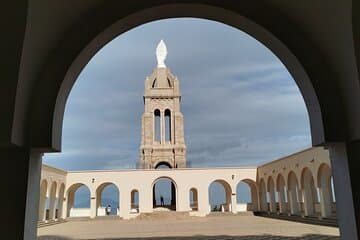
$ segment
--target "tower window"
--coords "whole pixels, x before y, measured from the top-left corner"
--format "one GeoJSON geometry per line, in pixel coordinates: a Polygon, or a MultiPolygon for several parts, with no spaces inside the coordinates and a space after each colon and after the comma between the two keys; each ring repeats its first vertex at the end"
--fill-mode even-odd
{"type": "Polygon", "coordinates": [[[167,78],[169,88],[170,87],[172,87],[172,86],[171,82],[169,78],[167,78]]]}
{"type": "Polygon", "coordinates": [[[153,88],[157,87],[157,79],[155,78],[153,82],[152,87],[153,88]]]}
{"type": "Polygon", "coordinates": [[[168,109],[166,109],[165,112],[165,141],[171,141],[171,111],[168,109]]]}
{"type": "Polygon", "coordinates": [[[161,129],[160,120],[160,110],[158,109],[157,108],[154,112],[154,140],[156,141],[160,141],[160,127],[161,129]]]}

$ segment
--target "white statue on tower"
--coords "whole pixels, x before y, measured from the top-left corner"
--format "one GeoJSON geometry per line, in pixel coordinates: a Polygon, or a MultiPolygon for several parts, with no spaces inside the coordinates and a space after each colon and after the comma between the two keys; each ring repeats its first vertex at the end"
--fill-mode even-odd
{"type": "Polygon", "coordinates": [[[158,65],[156,66],[159,68],[166,68],[166,66],[164,62],[166,58],[168,51],[167,53],[167,48],[163,40],[161,40],[158,45],[156,49],[156,53],[157,61],[158,65]]]}

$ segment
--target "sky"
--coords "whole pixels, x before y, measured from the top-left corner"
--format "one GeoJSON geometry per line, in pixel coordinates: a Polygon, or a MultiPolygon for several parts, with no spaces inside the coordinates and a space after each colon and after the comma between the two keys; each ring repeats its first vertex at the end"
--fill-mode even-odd
{"type": "MultiPolygon", "coordinates": [[[[157,21],[142,25],[122,34],[106,45],[93,57],[80,74],[71,92],[66,105],[63,126],[62,152],[45,154],[44,163],[67,170],[93,170],[135,168],[139,157],[141,122],[141,116],[144,110],[143,99],[145,78],[151,74],[157,64],[155,50],[160,40],[164,39],[169,51],[165,62],[175,76],[179,78],[182,97],[181,110],[184,116],[185,141],[187,146],[187,161],[190,167],[222,167],[257,166],[311,146],[311,141],[308,114],[303,99],[295,82],[280,60],[268,49],[254,38],[239,30],[217,22],[191,18],[182,18],[157,21]]],[[[122,191],[110,185],[102,194],[102,205],[111,204],[115,212],[122,191]]],[[[220,184],[214,183],[209,189],[210,204],[217,205],[225,202],[225,190],[220,184]]],[[[88,189],[84,186],[77,191],[75,197],[75,206],[88,207],[90,199],[88,189]]],[[[170,197],[170,182],[160,182],[156,188],[156,196],[158,203],[161,194],[168,202],[170,197]]],[[[246,184],[239,184],[237,191],[237,202],[249,202],[249,190],[246,184]]]]}
{"type": "Polygon", "coordinates": [[[45,154],[43,161],[47,164],[67,170],[114,169],[135,168],[139,157],[141,117],[144,110],[143,97],[145,77],[150,75],[156,66],[155,48],[162,38],[167,45],[168,53],[165,63],[179,79],[182,98],[181,107],[185,123],[184,127],[187,150],[187,161],[191,167],[220,167],[257,166],[311,146],[311,140],[308,115],[303,99],[295,82],[281,61],[268,49],[254,38],[239,30],[217,22],[191,18],[181,18],[156,21],[142,25],[120,35],[106,45],[93,57],[80,74],[71,92],[66,105],[63,126],[62,152],[45,154]]]}

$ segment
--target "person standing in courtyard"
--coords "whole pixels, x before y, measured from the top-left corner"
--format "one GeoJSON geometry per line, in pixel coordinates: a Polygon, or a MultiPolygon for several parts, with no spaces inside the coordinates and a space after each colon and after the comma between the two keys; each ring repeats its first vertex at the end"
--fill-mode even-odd
{"type": "Polygon", "coordinates": [[[161,206],[164,206],[164,200],[163,196],[160,196],[160,202],[161,206]]]}
{"type": "Polygon", "coordinates": [[[106,214],[107,216],[110,215],[111,211],[111,205],[109,204],[106,208],[106,214]]]}

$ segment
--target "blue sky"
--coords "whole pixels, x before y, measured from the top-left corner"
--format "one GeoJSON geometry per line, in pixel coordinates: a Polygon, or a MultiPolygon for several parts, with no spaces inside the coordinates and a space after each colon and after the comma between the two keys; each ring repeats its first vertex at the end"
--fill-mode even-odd
{"type": "Polygon", "coordinates": [[[192,167],[256,166],[311,146],[311,141],[308,116],[303,99],[294,81],[280,60],[262,44],[245,33],[231,27],[212,21],[189,18],[156,21],[142,25],[117,37],[97,53],[82,71],[71,92],[65,110],[63,133],[63,148],[61,153],[49,153],[44,156],[44,163],[68,170],[107,169],[135,168],[139,155],[141,118],[144,108],[142,98],[145,78],[151,74],[156,65],[155,49],[160,39],[164,39],[168,49],[166,64],[179,79],[182,97],[181,109],[185,120],[185,139],[187,146],[187,159],[192,167]]]}

